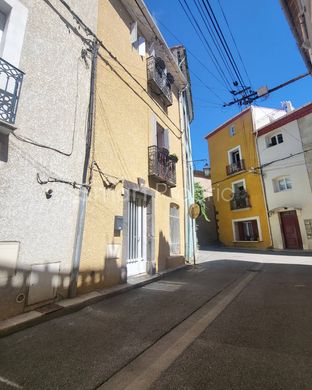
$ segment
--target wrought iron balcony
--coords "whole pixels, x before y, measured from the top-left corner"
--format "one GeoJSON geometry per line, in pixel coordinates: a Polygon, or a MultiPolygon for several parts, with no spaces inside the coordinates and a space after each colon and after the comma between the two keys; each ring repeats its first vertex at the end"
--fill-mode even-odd
{"type": "Polygon", "coordinates": [[[147,60],[147,78],[148,84],[152,91],[156,94],[160,96],[163,102],[167,106],[172,106],[172,96],[171,85],[164,70],[164,66],[162,66],[163,61],[158,57],[150,56],[147,60]]]}
{"type": "Polygon", "coordinates": [[[245,170],[245,165],[244,160],[240,160],[236,162],[226,166],[226,171],[227,175],[231,175],[239,172],[245,170]]]}
{"type": "Polygon", "coordinates": [[[249,197],[247,191],[243,190],[244,191],[239,191],[232,194],[232,198],[230,202],[231,211],[232,210],[242,209],[250,207],[249,197]]]}
{"type": "Polygon", "coordinates": [[[149,176],[155,180],[155,181],[167,184],[170,187],[176,187],[176,162],[169,158],[169,153],[166,149],[155,146],[151,146],[148,148],[149,168],[149,176]]]}
{"type": "Polygon", "coordinates": [[[0,58],[0,121],[5,122],[12,126],[15,122],[18,105],[20,94],[24,73],[17,68],[6,61],[2,58],[0,58]]]}

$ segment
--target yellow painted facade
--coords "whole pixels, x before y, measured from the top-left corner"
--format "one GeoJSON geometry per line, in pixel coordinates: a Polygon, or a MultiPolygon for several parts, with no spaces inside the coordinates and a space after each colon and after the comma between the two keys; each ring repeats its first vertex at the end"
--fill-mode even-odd
{"type": "MultiPolygon", "coordinates": [[[[179,99],[177,85],[172,86],[173,104],[167,109],[155,94],[149,90],[147,80],[147,56],[141,56],[130,40],[130,28],[134,20],[120,0],[99,1],[98,35],[108,51],[100,47],[97,69],[95,126],[90,163],[92,170],[91,190],[87,202],[87,208],[78,281],[78,293],[94,289],[121,283],[121,268],[127,266],[124,241],[126,239],[124,229],[117,233],[114,229],[115,216],[124,216],[126,204],[126,182],[130,182],[134,186],[138,186],[139,177],[143,189],[153,194],[154,220],[153,230],[149,234],[154,250],[153,259],[148,259],[155,262],[155,272],[184,264],[184,206],[179,99]],[[155,143],[155,122],[168,130],[169,136],[170,153],[175,153],[179,160],[176,165],[176,187],[169,189],[164,193],[149,176],[148,167],[148,147],[155,143]],[[180,251],[178,255],[171,256],[169,248],[170,236],[169,210],[172,203],[179,207],[180,231],[180,251]]],[[[147,46],[151,43],[146,39],[147,46]]]]}
{"type": "Polygon", "coordinates": [[[261,177],[259,170],[255,169],[259,166],[253,130],[252,109],[247,109],[215,130],[206,137],[208,141],[214,201],[217,214],[219,241],[227,246],[254,248],[267,248],[272,246],[271,241],[261,177]],[[242,204],[235,209],[231,209],[231,199],[233,199],[233,183],[243,182],[249,198],[249,207],[242,207],[242,204]],[[226,168],[231,162],[231,151],[240,150],[240,159],[244,161],[244,169],[228,174],[226,168]],[[248,237],[248,230],[247,221],[257,221],[258,227],[258,233],[257,237],[252,237],[249,241],[244,238],[248,237]],[[246,232],[243,240],[239,229],[246,232]]]}

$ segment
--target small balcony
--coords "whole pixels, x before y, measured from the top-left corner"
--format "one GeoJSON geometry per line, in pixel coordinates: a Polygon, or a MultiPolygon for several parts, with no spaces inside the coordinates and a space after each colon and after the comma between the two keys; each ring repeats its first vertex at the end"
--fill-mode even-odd
{"type": "Polygon", "coordinates": [[[250,207],[249,197],[247,191],[243,190],[245,191],[240,191],[232,194],[232,198],[230,202],[231,211],[232,210],[237,210],[246,208],[250,207]]]}
{"type": "Polygon", "coordinates": [[[171,84],[166,75],[165,70],[165,65],[162,59],[159,57],[150,56],[147,60],[147,78],[148,84],[150,88],[153,92],[161,97],[161,99],[165,105],[167,107],[172,105],[172,97],[171,84]]]}
{"type": "Polygon", "coordinates": [[[245,165],[244,160],[240,160],[236,162],[226,166],[226,173],[228,176],[239,172],[245,170],[245,165]]]}
{"type": "Polygon", "coordinates": [[[6,61],[2,58],[0,58],[0,131],[5,133],[9,133],[15,129],[14,124],[15,123],[18,105],[21,89],[24,73],[17,68],[6,61]]]}
{"type": "Polygon", "coordinates": [[[156,182],[165,183],[168,187],[173,188],[171,187],[176,187],[176,162],[169,158],[169,153],[166,149],[155,146],[151,146],[148,148],[149,170],[149,177],[153,178],[156,182]]]}

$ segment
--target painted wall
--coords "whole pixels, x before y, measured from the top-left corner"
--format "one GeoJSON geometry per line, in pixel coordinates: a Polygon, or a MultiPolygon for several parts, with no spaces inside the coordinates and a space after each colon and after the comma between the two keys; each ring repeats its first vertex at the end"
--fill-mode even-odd
{"type": "Polygon", "coordinates": [[[307,151],[304,153],[306,165],[309,177],[310,187],[312,191],[312,130],[311,132],[312,126],[312,114],[310,114],[298,119],[298,124],[302,143],[304,151],[307,151]]]}
{"type": "Polygon", "coordinates": [[[304,249],[312,249],[312,239],[308,239],[305,228],[304,219],[312,219],[312,194],[302,146],[301,134],[307,134],[312,130],[310,125],[312,116],[311,114],[303,119],[293,121],[264,135],[259,136],[258,143],[260,160],[262,165],[270,164],[263,168],[263,176],[267,197],[268,206],[273,239],[273,244],[275,248],[283,249],[284,245],[283,236],[280,221],[279,211],[288,210],[297,210],[297,215],[301,233],[304,249]],[[291,182],[292,188],[288,190],[277,192],[274,184],[274,180],[284,176],[288,176],[291,182]],[[268,147],[268,138],[282,132],[283,138],[283,142],[274,146],[268,147]],[[279,159],[284,159],[281,161],[273,162],[279,159]]]}
{"type": "MultiPolygon", "coordinates": [[[[63,17],[76,27],[75,22],[58,0],[50,0],[54,10],[41,0],[9,1],[13,7],[18,4],[18,9],[22,10],[19,15],[26,24],[20,52],[13,53],[9,59],[18,61],[18,66],[25,74],[18,111],[15,134],[51,148],[56,148],[59,152],[21,141],[12,136],[1,136],[0,169],[0,199],[1,203],[0,220],[0,318],[7,317],[29,309],[30,304],[45,301],[52,297],[60,298],[67,295],[72,256],[74,233],[77,215],[78,197],[78,190],[69,185],[59,183],[39,184],[37,180],[37,173],[43,181],[51,177],[81,183],[85,143],[85,127],[89,93],[90,69],[81,57],[81,50],[85,48],[80,38],[67,28],[59,16],[63,17]],[[53,192],[51,198],[47,200],[46,193],[50,188],[53,192]],[[21,303],[17,303],[18,295],[21,299],[21,303]]],[[[78,3],[72,0],[68,2],[80,14],[91,28],[96,28],[97,12],[97,0],[78,3]]],[[[14,26],[8,26],[8,30],[17,28],[15,19],[14,26]]],[[[19,51],[19,45],[12,47],[19,51]]],[[[15,12],[11,16],[18,16],[15,12]]]]}
{"type": "Polygon", "coordinates": [[[217,215],[216,216],[218,225],[219,239],[224,245],[230,246],[266,248],[271,246],[271,242],[264,196],[260,174],[254,168],[259,166],[253,132],[253,121],[251,110],[247,109],[239,115],[228,122],[217,131],[208,136],[208,140],[211,169],[211,175],[214,201],[217,215]],[[236,242],[234,238],[233,225],[233,220],[240,220],[258,217],[260,225],[260,240],[257,242],[252,242],[244,241],[236,242]],[[246,189],[248,193],[251,206],[250,208],[235,210],[231,210],[230,206],[230,202],[232,191],[232,183],[239,180],[245,180],[246,189]],[[229,163],[228,155],[228,151],[239,146],[242,154],[241,158],[245,160],[245,166],[246,170],[227,177],[226,167],[229,163]],[[231,136],[230,128],[234,126],[235,130],[235,135],[231,136]]]}
{"type": "Polygon", "coordinates": [[[101,48],[98,63],[96,94],[96,117],[92,158],[104,174],[102,178],[97,169],[93,170],[92,187],[88,200],[86,220],[78,284],[79,293],[99,287],[120,283],[120,268],[126,261],[122,253],[123,231],[119,235],[114,232],[114,217],[123,215],[124,201],[124,180],[138,184],[138,177],[145,181],[144,187],[152,191],[155,196],[155,213],[154,240],[156,267],[158,271],[184,262],[184,224],[183,220],[184,206],[183,177],[181,153],[181,138],[178,93],[174,85],[173,90],[173,105],[166,110],[158,102],[156,96],[151,94],[147,87],[146,55],[141,57],[130,41],[130,27],[134,20],[119,0],[100,2],[99,11],[98,35],[108,49],[124,66],[129,71],[127,72],[101,48]],[[177,166],[177,186],[166,193],[158,191],[155,183],[148,176],[148,147],[155,144],[155,128],[156,120],[163,127],[169,129],[170,153],[175,153],[179,159],[177,166]],[[180,246],[182,256],[171,258],[169,254],[169,212],[170,202],[179,205],[180,227],[180,246]],[[105,184],[105,180],[117,185],[110,188],[105,184]],[[116,250],[114,255],[109,253],[113,245],[116,250]]]}

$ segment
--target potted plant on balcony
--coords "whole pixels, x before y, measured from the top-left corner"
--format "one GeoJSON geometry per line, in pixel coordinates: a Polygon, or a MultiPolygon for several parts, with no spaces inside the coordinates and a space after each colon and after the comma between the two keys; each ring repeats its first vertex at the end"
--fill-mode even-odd
{"type": "Polygon", "coordinates": [[[179,162],[178,161],[178,158],[176,154],[174,153],[172,154],[171,154],[168,156],[169,160],[170,160],[175,163],[179,162]]]}

